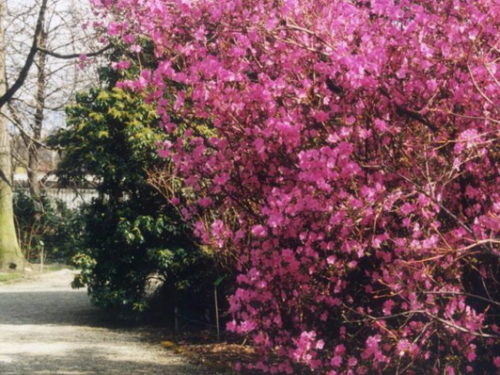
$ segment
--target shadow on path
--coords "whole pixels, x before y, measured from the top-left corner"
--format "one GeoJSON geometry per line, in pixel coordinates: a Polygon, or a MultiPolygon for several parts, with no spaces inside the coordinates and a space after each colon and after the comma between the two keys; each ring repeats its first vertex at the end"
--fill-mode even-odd
{"type": "Polygon", "coordinates": [[[0,360],[0,373],[3,375],[50,375],[54,374],[63,375],[94,375],[98,374],[115,375],[121,375],[132,374],[136,375],[191,374],[189,365],[183,364],[165,364],[163,365],[140,362],[133,360],[119,360],[102,356],[98,350],[88,349],[82,349],[59,356],[51,356],[24,354],[22,360],[7,364],[3,364],[0,360]],[[83,367],[82,362],[87,362],[83,367]]]}
{"type": "Polygon", "coordinates": [[[205,371],[186,362],[184,358],[172,352],[162,349],[155,337],[155,333],[139,327],[131,328],[120,327],[91,305],[85,290],[72,290],[69,285],[74,275],[72,271],[64,270],[41,276],[35,280],[28,280],[8,285],[0,285],[0,375],[153,375],[157,374],[174,375],[211,375],[210,371],[205,371]]]}
{"type": "Polygon", "coordinates": [[[104,314],[90,304],[87,296],[84,291],[57,291],[53,292],[45,291],[38,291],[30,292],[26,291],[5,293],[0,290],[0,324],[45,324],[68,325],[82,325],[94,327],[105,327],[107,324],[104,314]]]}

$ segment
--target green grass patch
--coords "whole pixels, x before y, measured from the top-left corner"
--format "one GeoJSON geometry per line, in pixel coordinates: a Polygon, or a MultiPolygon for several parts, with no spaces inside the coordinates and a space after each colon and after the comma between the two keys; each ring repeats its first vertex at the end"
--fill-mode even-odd
{"type": "MultiPolygon", "coordinates": [[[[10,272],[0,272],[0,283],[8,283],[17,281],[26,278],[32,278],[41,275],[40,268],[40,264],[30,264],[31,271],[29,269],[26,273],[18,271],[10,272]]],[[[58,271],[65,269],[76,269],[72,266],[63,264],[55,263],[50,264],[45,264],[43,270],[43,274],[58,271]]]]}
{"type": "Polygon", "coordinates": [[[0,273],[0,283],[7,282],[23,278],[24,277],[23,273],[19,272],[10,272],[6,273],[0,273]]]}
{"type": "MultiPolygon", "coordinates": [[[[43,271],[44,273],[49,272],[59,271],[65,269],[75,269],[74,266],[60,263],[52,263],[48,264],[44,264],[43,271]]],[[[31,263],[31,265],[34,271],[39,272],[40,272],[41,267],[39,263],[31,263]]]]}

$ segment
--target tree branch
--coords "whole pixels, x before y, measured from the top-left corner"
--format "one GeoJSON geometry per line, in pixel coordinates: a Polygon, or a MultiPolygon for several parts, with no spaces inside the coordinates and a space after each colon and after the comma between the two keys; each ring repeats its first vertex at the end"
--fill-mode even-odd
{"type": "Polygon", "coordinates": [[[23,137],[23,141],[27,144],[31,142],[35,144],[40,147],[44,148],[48,150],[55,150],[57,151],[61,149],[57,147],[51,147],[41,141],[36,139],[29,134],[22,126],[18,119],[17,119],[13,108],[9,108],[9,110],[13,116],[12,118],[8,116],[4,113],[0,113],[0,116],[5,117],[20,133],[21,137],[23,137]]]}
{"type": "Polygon", "coordinates": [[[500,306],[500,302],[487,298],[477,295],[465,292],[445,291],[423,291],[424,294],[445,295],[455,295],[464,296],[481,300],[485,302],[499,306],[500,306]]]}
{"type": "Polygon", "coordinates": [[[78,58],[81,56],[92,57],[97,56],[112,48],[112,44],[110,44],[95,52],[88,53],[66,54],[62,54],[52,51],[38,47],[37,50],[50,56],[61,59],[71,59],[78,58]]]}
{"type": "Polygon", "coordinates": [[[424,116],[418,112],[394,103],[388,91],[383,87],[379,89],[381,93],[395,105],[397,113],[402,116],[408,117],[421,123],[430,129],[431,131],[436,132],[438,131],[437,127],[424,116]]]}
{"type": "Polygon", "coordinates": [[[30,69],[34,61],[35,56],[38,51],[38,39],[43,29],[43,24],[45,17],[45,13],[47,8],[47,4],[48,0],[42,0],[38,16],[34,35],[32,45],[28,54],[25,61],[24,65],[21,70],[16,80],[12,86],[6,90],[5,94],[0,97],[0,108],[2,108],[6,103],[10,101],[17,91],[21,88],[25,81],[28,75],[30,69]]]}

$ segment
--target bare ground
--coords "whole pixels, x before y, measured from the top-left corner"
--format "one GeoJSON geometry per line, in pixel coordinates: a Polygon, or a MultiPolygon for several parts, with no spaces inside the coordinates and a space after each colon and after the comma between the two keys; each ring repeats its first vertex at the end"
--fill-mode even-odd
{"type": "Polygon", "coordinates": [[[113,328],[110,323],[105,321],[99,311],[90,305],[86,292],[82,290],[72,290],[69,285],[73,277],[73,271],[63,270],[16,283],[0,285],[0,375],[7,375],[129,375],[153,375],[157,374],[174,375],[214,375],[187,362],[185,358],[162,348],[157,339],[152,339],[150,330],[138,328],[113,328]]]}

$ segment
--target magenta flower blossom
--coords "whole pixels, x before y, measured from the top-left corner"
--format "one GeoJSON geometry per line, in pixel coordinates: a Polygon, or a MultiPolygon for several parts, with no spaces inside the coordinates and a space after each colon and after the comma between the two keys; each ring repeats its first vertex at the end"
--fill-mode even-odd
{"type": "Polygon", "coordinates": [[[500,77],[499,56],[500,2],[493,0],[381,0],[361,1],[339,0],[92,0],[97,8],[117,18],[107,27],[111,37],[122,36],[127,44],[135,43],[129,35],[145,37],[152,41],[157,59],[154,71],[143,71],[136,81],[121,82],[122,87],[144,92],[156,106],[172,145],[160,146],[161,153],[174,164],[176,176],[195,199],[182,210],[189,221],[204,218],[195,228],[202,241],[236,260],[237,288],[229,300],[233,320],[227,328],[250,337],[264,360],[254,367],[266,372],[292,374],[305,369],[315,373],[344,374],[420,373],[451,374],[483,370],[494,373],[500,361],[492,355],[500,336],[494,320],[499,314],[500,175],[499,171],[500,77]],[[184,119],[182,126],[171,119],[184,119]],[[205,133],[196,124],[204,124],[205,133]]]}

